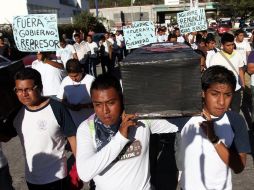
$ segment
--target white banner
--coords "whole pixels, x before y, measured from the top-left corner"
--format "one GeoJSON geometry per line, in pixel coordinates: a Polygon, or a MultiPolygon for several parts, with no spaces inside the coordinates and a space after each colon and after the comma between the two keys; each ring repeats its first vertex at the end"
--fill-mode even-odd
{"type": "Polygon", "coordinates": [[[57,23],[57,18],[56,14],[33,14],[29,15],[23,16],[18,16],[14,17],[13,22],[13,33],[15,41],[17,48],[21,51],[27,52],[48,51],[57,51],[55,50],[59,48],[59,37],[57,23]]]}
{"type": "Polygon", "coordinates": [[[152,21],[136,21],[138,22],[133,22],[132,25],[128,26],[123,26],[123,30],[125,41],[126,47],[127,49],[131,49],[141,47],[148,44],[153,43],[157,41],[155,34],[155,27],[152,21]]]}
{"type": "Polygon", "coordinates": [[[180,29],[180,31],[182,34],[197,31],[206,30],[207,28],[207,24],[205,12],[204,8],[199,8],[201,9],[195,9],[188,11],[177,13],[177,22],[180,29]]]}

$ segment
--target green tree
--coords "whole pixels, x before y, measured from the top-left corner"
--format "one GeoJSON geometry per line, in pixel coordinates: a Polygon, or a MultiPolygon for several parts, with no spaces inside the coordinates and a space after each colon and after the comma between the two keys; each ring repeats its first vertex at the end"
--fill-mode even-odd
{"type": "Polygon", "coordinates": [[[74,16],[74,28],[79,29],[80,29],[85,33],[87,33],[91,27],[94,31],[95,32],[105,32],[106,30],[103,24],[102,23],[105,19],[106,18],[99,17],[95,17],[92,13],[85,11],[84,11],[79,14],[74,16]]]}
{"type": "Polygon", "coordinates": [[[228,12],[229,16],[234,17],[246,17],[244,18],[253,17],[254,15],[254,5],[253,0],[223,0],[219,1],[219,6],[220,10],[228,10],[228,12]]]}

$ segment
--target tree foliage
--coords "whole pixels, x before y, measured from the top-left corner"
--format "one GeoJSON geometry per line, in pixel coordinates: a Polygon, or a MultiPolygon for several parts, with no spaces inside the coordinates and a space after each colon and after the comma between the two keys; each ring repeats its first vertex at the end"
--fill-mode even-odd
{"type": "Polygon", "coordinates": [[[98,18],[93,15],[94,14],[86,11],[84,11],[79,14],[74,16],[74,28],[79,29],[80,29],[85,33],[87,33],[91,27],[94,31],[95,32],[105,32],[106,30],[103,24],[102,23],[104,19],[105,18],[98,17],[98,18]]]}
{"type": "Polygon", "coordinates": [[[245,17],[245,18],[249,17],[253,17],[254,15],[254,5],[253,0],[221,0],[220,2],[219,0],[219,6],[221,10],[226,9],[230,10],[228,11],[230,15],[228,16],[235,17],[245,17]]]}

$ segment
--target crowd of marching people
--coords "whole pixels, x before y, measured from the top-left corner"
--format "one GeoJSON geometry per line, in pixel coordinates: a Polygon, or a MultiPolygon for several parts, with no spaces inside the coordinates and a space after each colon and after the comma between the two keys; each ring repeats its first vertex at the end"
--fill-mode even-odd
{"type": "MultiPolygon", "coordinates": [[[[243,105],[248,97],[247,88],[249,87],[254,96],[254,75],[248,78],[254,71],[254,57],[250,44],[243,40],[243,32],[240,28],[235,34],[225,33],[221,38],[219,47],[214,35],[203,31],[182,35],[179,28],[171,28],[170,32],[164,27],[159,27],[156,34],[158,42],[185,43],[200,55],[200,61],[202,96],[203,109],[201,115],[192,117],[159,119],[141,119],[135,114],[126,114],[124,110],[123,97],[123,88],[120,81],[113,74],[116,65],[127,55],[123,36],[119,30],[115,34],[107,32],[101,35],[98,43],[93,41],[95,34],[90,30],[87,36],[80,32],[74,32],[71,40],[62,34],[60,41],[60,47],[56,52],[55,57],[48,53],[42,52],[37,52],[37,58],[32,64],[31,68],[25,68],[17,72],[14,77],[15,83],[14,91],[21,105],[19,109],[14,112],[1,124],[6,128],[0,132],[0,140],[6,142],[15,136],[19,136],[25,157],[25,178],[29,190],[67,190],[82,189],[83,182],[89,183],[90,189],[105,190],[155,189],[162,190],[160,183],[168,183],[177,184],[179,178],[179,186],[184,190],[221,189],[232,190],[231,169],[235,174],[243,171],[246,165],[246,155],[251,152],[249,142],[248,129],[252,130],[254,118],[254,102],[250,105],[243,105]],[[174,179],[169,179],[164,182],[155,177],[151,167],[152,177],[150,173],[151,153],[156,154],[155,159],[160,158],[160,152],[149,152],[150,134],[174,134],[173,141],[166,139],[159,141],[165,144],[172,143],[171,153],[177,163],[174,179]],[[67,168],[66,145],[67,140],[75,161],[69,174],[67,168]],[[252,118],[247,126],[244,119],[240,114],[240,110],[252,118]],[[96,67],[100,63],[103,73],[98,75],[96,67]]],[[[0,189],[9,190],[13,189],[7,161],[0,148],[0,189]]]]}

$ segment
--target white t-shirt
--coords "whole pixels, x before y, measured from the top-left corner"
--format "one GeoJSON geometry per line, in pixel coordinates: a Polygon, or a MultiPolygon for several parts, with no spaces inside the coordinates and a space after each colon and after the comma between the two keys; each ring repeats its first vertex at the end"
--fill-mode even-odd
{"type": "MultiPolygon", "coordinates": [[[[66,99],[68,103],[75,104],[80,104],[91,103],[90,92],[90,88],[92,83],[95,78],[92,76],[88,74],[86,74],[84,78],[79,82],[75,82],[68,76],[64,78],[59,89],[59,91],[57,95],[57,98],[62,99],[66,99]]],[[[84,108],[78,111],[74,111],[69,109],[69,111],[76,126],[79,127],[80,123],[87,119],[88,117],[94,113],[93,109],[84,108]]]]}
{"type": "Polygon", "coordinates": [[[77,132],[77,156],[76,160],[79,177],[84,181],[94,180],[96,185],[96,190],[103,190],[107,189],[114,190],[131,190],[129,189],[138,190],[150,190],[151,188],[150,184],[149,149],[150,133],[164,133],[175,132],[179,129],[174,125],[165,120],[140,120],[137,127],[129,127],[129,139],[124,138],[119,131],[110,141],[110,142],[99,151],[97,149],[95,139],[95,131],[93,126],[90,124],[94,122],[94,115],[81,124],[77,132]],[[126,151],[122,154],[117,162],[110,164],[114,161],[129,141],[130,139],[134,139],[126,151]]]}
{"type": "Polygon", "coordinates": [[[98,44],[97,46],[96,42],[91,42],[93,43],[88,43],[88,45],[91,51],[91,55],[95,54],[95,51],[93,51],[97,48],[98,51],[98,44]]]}
{"type": "Polygon", "coordinates": [[[189,34],[188,37],[188,43],[191,44],[195,43],[196,41],[196,35],[189,34]]]}
{"type": "Polygon", "coordinates": [[[25,175],[26,179],[29,183],[36,184],[45,184],[53,182],[66,177],[67,175],[67,166],[65,153],[66,137],[70,136],[74,136],[76,133],[76,128],[73,122],[69,113],[60,102],[51,99],[48,104],[41,108],[37,110],[29,110],[27,107],[23,106],[14,119],[13,124],[16,130],[21,142],[23,149],[25,157],[25,175]]]}
{"type": "Polygon", "coordinates": [[[164,35],[157,35],[157,41],[160,42],[166,42],[168,40],[168,36],[166,34],[164,35]]]}
{"type": "Polygon", "coordinates": [[[62,79],[67,75],[63,69],[59,69],[50,65],[38,60],[34,60],[32,64],[32,68],[37,70],[41,75],[43,87],[43,94],[44,96],[48,96],[57,95],[62,79]]]}
{"type": "MultiPolygon", "coordinates": [[[[208,140],[201,127],[200,128],[200,123],[204,121],[203,117],[199,116],[196,116],[191,118],[184,126],[181,131],[180,152],[179,156],[180,162],[180,168],[178,169],[182,171],[180,181],[180,185],[183,190],[198,190],[217,189],[232,190],[231,170],[222,160],[215,149],[212,143],[208,140]]],[[[229,147],[234,144],[238,153],[245,153],[249,151],[248,137],[247,128],[242,117],[238,114],[231,112],[233,117],[239,122],[234,123],[234,125],[241,125],[239,126],[234,126],[234,131],[230,123],[229,118],[227,114],[224,114],[221,118],[217,118],[214,125],[215,133],[224,144],[229,147]]]]}
{"type": "Polygon", "coordinates": [[[109,41],[111,40],[105,40],[103,43],[101,40],[101,44],[105,47],[105,55],[109,55],[109,46],[113,44],[109,41]]]}
{"type": "Polygon", "coordinates": [[[182,43],[186,42],[185,41],[185,40],[183,36],[179,36],[178,38],[177,36],[177,42],[182,43]]]}
{"type": "Polygon", "coordinates": [[[75,43],[73,46],[77,54],[77,56],[79,60],[79,61],[83,59],[84,57],[84,55],[88,54],[89,51],[91,51],[89,47],[87,42],[83,41],[79,44],[80,43],[75,43]]]}
{"type": "Polygon", "coordinates": [[[122,34],[118,34],[120,35],[116,35],[116,40],[119,40],[120,42],[124,42],[124,36],[123,38],[122,34]]]}
{"type": "Polygon", "coordinates": [[[237,52],[235,51],[234,50],[229,59],[230,61],[238,72],[238,73],[233,69],[223,56],[218,52],[211,57],[210,62],[207,66],[207,68],[214,65],[220,65],[225,67],[229,70],[233,72],[236,78],[237,82],[236,87],[236,91],[240,89],[241,87],[239,79],[239,68],[243,67],[244,66],[244,62],[242,56],[237,52]]]}
{"type": "Polygon", "coordinates": [[[211,50],[207,51],[206,62],[206,63],[207,68],[213,55],[217,53],[219,50],[220,52],[220,50],[216,48],[217,52],[216,52],[213,50],[211,50]]]}
{"type": "Polygon", "coordinates": [[[251,47],[248,41],[244,40],[241,42],[240,43],[236,42],[236,41],[235,39],[236,50],[242,57],[244,61],[245,66],[247,63],[247,52],[250,52],[251,51],[251,47]]]}
{"type": "Polygon", "coordinates": [[[64,67],[65,69],[66,67],[66,63],[68,60],[73,58],[73,54],[76,53],[76,52],[73,46],[69,44],[67,44],[65,48],[59,47],[61,48],[56,51],[56,56],[61,58],[62,63],[63,61],[64,67]]]}
{"type": "Polygon", "coordinates": [[[116,37],[117,45],[122,48],[123,47],[125,46],[124,40],[124,36],[123,38],[122,34],[118,34],[120,35],[116,35],[116,37]]]}

